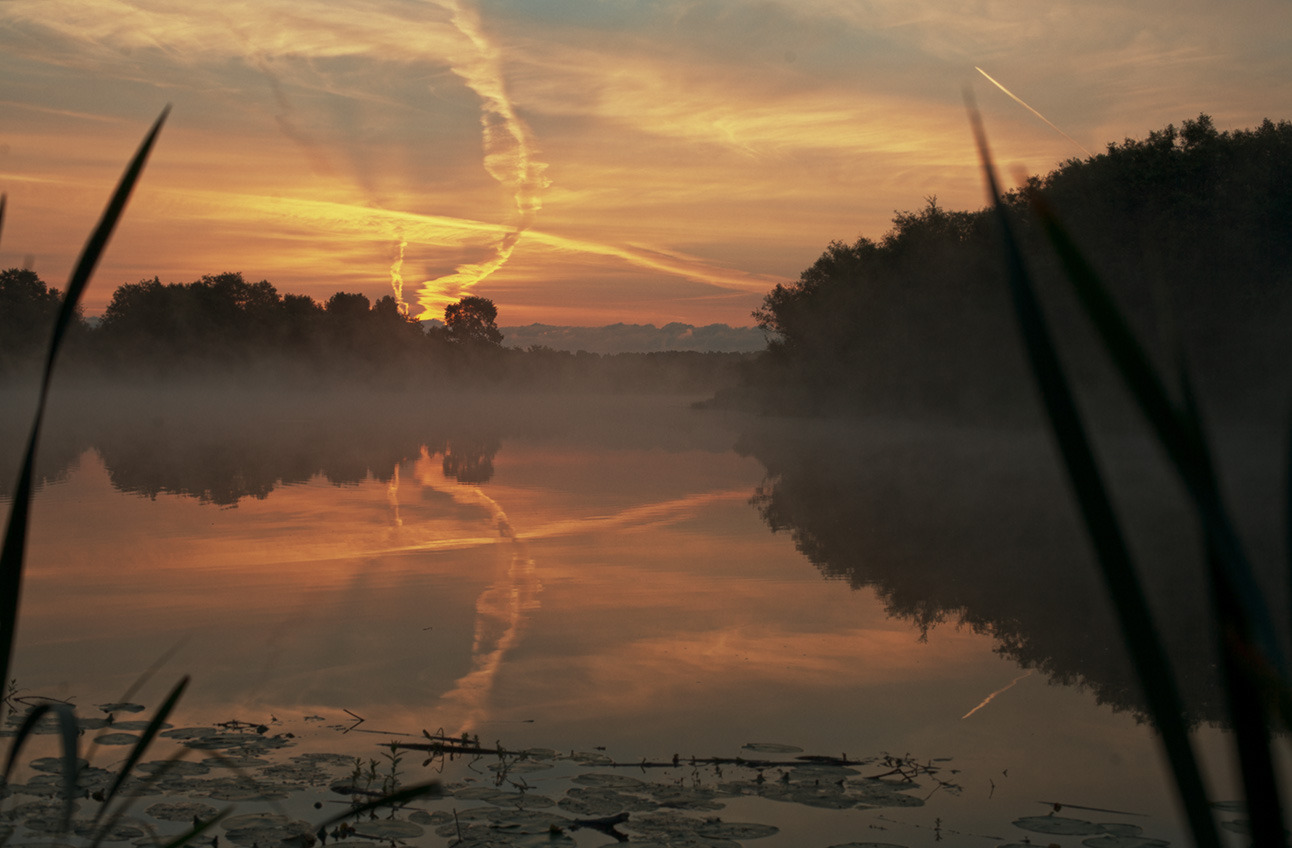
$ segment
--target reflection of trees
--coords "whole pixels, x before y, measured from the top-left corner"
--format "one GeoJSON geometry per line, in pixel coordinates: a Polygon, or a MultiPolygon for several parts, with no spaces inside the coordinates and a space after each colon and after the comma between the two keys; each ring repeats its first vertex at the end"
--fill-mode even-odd
{"type": "MultiPolygon", "coordinates": [[[[491,393],[425,396],[380,390],[282,391],[227,386],[214,382],[196,384],[172,382],[153,385],[107,385],[56,392],[41,441],[37,471],[47,481],[62,479],[89,447],[99,451],[115,488],[149,497],[172,493],[230,506],[247,497],[264,498],[279,486],[302,483],[318,476],[336,485],[353,485],[370,478],[389,483],[397,465],[422,453],[442,455],[445,475],[472,486],[492,479],[495,458],[506,436],[617,449],[729,450],[732,434],[721,422],[656,397],[549,397],[491,393]]],[[[13,485],[30,423],[26,416],[35,392],[9,390],[0,396],[0,443],[12,446],[0,459],[0,497],[13,485]]]]}
{"type": "Polygon", "coordinates": [[[332,396],[332,404],[292,411],[243,408],[237,415],[222,415],[216,422],[186,410],[173,410],[130,427],[98,426],[92,443],[103,459],[114,488],[154,498],[161,493],[189,496],[218,505],[233,506],[246,497],[263,499],[279,486],[303,483],[318,476],[337,486],[354,485],[370,478],[389,483],[398,465],[419,455],[423,447],[445,454],[445,474],[465,483],[485,483],[493,473],[492,458],[502,443],[496,435],[459,436],[458,424],[387,415],[384,409],[367,405],[373,399],[332,396]]]}
{"type": "MultiPolygon", "coordinates": [[[[0,498],[12,497],[30,433],[30,420],[28,416],[34,407],[36,394],[34,388],[31,392],[10,390],[0,393],[0,408],[16,414],[0,416],[0,498]]],[[[89,445],[87,438],[75,428],[69,428],[66,421],[47,421],[37,452],[35,468],[35,490],[39,492],[44,486],[65,480],[89,445]]]]}
{"type": "Polygon", "coordinates": [[[441,443],[436,451],[443,454],[443,473],[463,484],[482,484],[488,482],[494,474],[493,458],[501,448],[501,440],[496,435],[481,433],[474,433],[449,439],[441,443]]]}
{"type": "MultiPolygon", "coordinates": [[[[751,501],[774,532],[789,532],[799,549],[828,578],[875,590],[892,615],[909,620],[923,632],[944,622],[994,636],[1000,652],[1026,667],[1041,670],[1054,682],[1090,687],[1099,701],[1142,714],[1142,701],[1088,546],[1045,434],[1038,432],[996,432],[870,425],[851,428],[814,422],[778,432],[770,426],[744,440],[743,449],[763,462],[769,474],[751,501]]],[[[1161,630],[1169,647],[1193,721],[1217,721],[1224,715],[1213,674],[1211,634],[1193,523],[1149,446],[1122,437],[1107,448],[1110,470],[1161,630]]],[[[1254,445],[1235,454],[1238,464],[1250,462],[1249,472],[1240,472],[1246,496],[1240,509],[1259,539],[1277,540],[1278,485],[1254,445]]],[[[1256,549],[1253,556],[1270,564],[1270,586],[1282,585],[1276,574],[1277,552],[1272,545],[1256,549]]]]}

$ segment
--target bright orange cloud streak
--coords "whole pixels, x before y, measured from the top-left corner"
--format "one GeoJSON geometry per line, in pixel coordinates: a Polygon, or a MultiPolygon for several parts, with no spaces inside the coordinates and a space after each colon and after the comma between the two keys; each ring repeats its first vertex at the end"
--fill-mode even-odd
{"type": "MultiPolygon", "coordinates": [[[[302,227],[333,237],[345,234],[361,239],[449,247],[469,246],[483,239],[504,242],[515,231],[503,225],[445,216],[424,215],[323,200],[188,190],[174,193],[202,205],[202,216],[245,223],[254,218],[302,227]]],[[[772,285],[783,280],[767,275],[752,274],[722,267],[676,251],[663,251],[642,246],[610,245],[531,229],[516,237],[527,243],[553,250],[596,255],[620,260],[628,264],[739,292],[764,293],[772,285]]],[[[479,264],[492,272],[506,260],[504,255],[479,264]]],[[[399,274],[402,285],[402,262],[397,261],[399,268],[392,268],[392,277],[399,274]]],[[[509,257],[514,244],[506,250],[509,257]]]]}

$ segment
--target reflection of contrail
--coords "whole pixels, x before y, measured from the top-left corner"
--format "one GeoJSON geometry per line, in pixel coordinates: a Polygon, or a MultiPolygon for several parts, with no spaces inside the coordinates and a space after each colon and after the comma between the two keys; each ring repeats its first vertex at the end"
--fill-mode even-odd
{"type": "Polygon", "coordinates": [[[1033,670],[1030,670],[1017,677],[1005,686],[989,695],[980,703],[962,717],[962,720],[968,718],[991,702],[996,697],[1016,685],[1017,683],[1033,674],[1033,670]]]}
{"type": "MultiPolygon", "coordinates": [[[[491,542],[496,543],[499,537],[510,541],[512,557],[507,574],[489,586],[477,599],[470,671],[456,681],[454,687],[440,699],[438,720],[455,735],[474,730],[487,715],[488,700],[504,660],[523,635],[526,614],[540,606],[537,597],[541,589],[534,561],[528,555],[524,542],[516,538],[503,507],[478,488],[457,486],[447,491],[456,501],[471,500],[486,507],[499,534],[491,542]]],[[[417,475],[422,485],[441,491],[431,484],[431,456],[423,447],[417,475]]]]}
{"type": "Polygon", "coordinates": [[[392,522],[395,527],[401,527],[403,523],[400,514],[400,507],[398,493],[400,480],[399,473],[399,466],[397,462],[394,467],[392,477],[387,489],[387,499],[392,511],[392,522]]]}
{"type": "Polygon", "coordinates": [[[487,260],[459,265],[453,273],[422,283],[417,297],[424,317],[437,317],[443,308],[502,266],[510,256],[520,236],[532,223],[534,215],[541,207],[541,193],[549,183],[544,174],[547,165],[534,159],[529,129],[517,115],[506,92],[497,49],[486,37],[477,12],[461,0],[436,0],[452,14],[452,23],[472,44],[476,56],[465,61],[454,61],[450,68],[481,98],[484,156],[484,167],[491,177],[512,190],[516,211],[515,224],[494,243],[494,257],[487,260]]]}
{"type": "MultiPolygon", "coordinates": [[[[539,539],[603,531],[624,527],[639,527],[679,522],[694,517],[696,507],[723,501],[748,500],[748,492],[742,489],[694,494],[666,501],[638,506],[609,515],[555,521],[526,532],[523,539],[531,541],[539,539]]],[[[496,543],[496,538],[475,536],[425,541],[379,553],[464,549],[496,543]]],[[[500,535],[510,535],[511,529],[499,526],[500,535]]],[[[422,484],[429,485],[423,477],[422,484]]]]}
{"type": "Polygon", "coordinates": [[[1092,153],[1077,141],[1033,108],[980,68],[974,66],[976,70],[1013,100],[1025,108],[1050,127],[1062,135],[1085,153],[1089,157],[1093,157],[1092,153]]]}

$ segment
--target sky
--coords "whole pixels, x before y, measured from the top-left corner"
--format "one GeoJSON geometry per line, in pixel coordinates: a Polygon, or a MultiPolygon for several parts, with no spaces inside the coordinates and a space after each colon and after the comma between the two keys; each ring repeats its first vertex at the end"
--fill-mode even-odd
{"type": "Polygon", "coordinates": [[[470,293],[496,302],[500,324],[753,323],[751,313],[775,284],[793,282],[833,241],[883,237],[895,212],[920,209],[931,196],[946,209],[978,209],[985,200],[964,104],[965,88],[972,90],[1003,172],[1045,173],[1065,160],[1206,113],[1224,130],[1292,117],[1292,5],[1283,0],[1219,3],[1195,0],[1012,0],[221,0],[5,0],[0,3],[0,189],[9,197],[0,244],[0,267],[27,267],[60,288],[129,157],[166,103],[174,109],[84,302],[86,315],[100,314],[118,285],[150,278],[179,283],[230,270],[321,301],[338,291],[400,296],[414,316],[441,317],[444,305],[470,293]]]}

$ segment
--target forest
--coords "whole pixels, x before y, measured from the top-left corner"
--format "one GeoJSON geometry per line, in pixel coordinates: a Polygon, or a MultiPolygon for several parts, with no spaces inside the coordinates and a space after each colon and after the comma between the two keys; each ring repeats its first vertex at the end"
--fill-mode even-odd
{"type": "MultiPolygon", "coordinates": [[[[1234,417],[1285,411],[1292,381],[1292,192],[1292,123],[1265,121],[1256,129],[1220,132],[1206,114],[1135,140],[1127,139],[1086,160],[1071,159],[1046,176],[1028,178],[1027,188],[1039,191],[1110,288],[1150,351],[1173,373],[1183,360],[1212,407],[1234,417]]],[[[935,415],[987,421],[1035,416],[1032,390],[1007,294],[999,235],[991,210],[947,211],[931,196],[919,211],[898,213],[883,238],[833,242],[796,283],[775,286],[754,317],[771,338],[767,355],[723,401],[799,413],[935,415]]],[[[1020,189],[1004,198],[1072,371],[1098,407],[1115,407],[1119,390],[1059,277],[1058,265],[1020,189]]]]}

